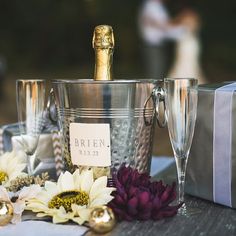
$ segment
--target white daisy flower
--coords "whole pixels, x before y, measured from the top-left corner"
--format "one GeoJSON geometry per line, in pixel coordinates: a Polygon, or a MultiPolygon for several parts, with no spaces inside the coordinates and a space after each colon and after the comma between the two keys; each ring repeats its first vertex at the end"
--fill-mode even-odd
{"type": "Polygon", "coordinates": [[[13,217],[11,221],[11,223],[13,223],[15,224],[21,221],[21,217],[26,205],[26,203],[30,198],[34,198],[41,190],[41,187],[38,185],[32,185],[28,187],[24,187],[19,191],[15,193],[11,192],[8,192],[5,187],[1,186],[0,187],[0,199],[11,202],[11,204],[13,208],[13,217]]]}
{"type": "Polygon", "coordinates": [[[0,185],[9,186],[11,180],[15,179],[17,177],[27,174],[22,171],[25,169],[26,165],[26,156],[24,152],[17,152],[13,150],[14,151],[4,153],[4,154],[0,156],[0,185]]]}
{"type": "Polygon", "coordinates": [[[78,168],[73,174],[66,172],[61,174],[59,178],[57,183],[46,181],[44,189],[37,195],[35,199],[31,199],[28,203],[26,209],[31,210],[34,212],[38,212],[37,217],[50,216],[53,218],[53,223],[58,223],[67,222],[69,219],[79,224],[82,224],[86,221],[88,221],[91,210],[95,207],[102,206],[109,202],[114,198],[109,194],[116,189],[108,186],[107,188],[107,177],[103,176],[99,178],[94,181],[93,172],[92,170],[85,170],[80,173],[78,168]]]}

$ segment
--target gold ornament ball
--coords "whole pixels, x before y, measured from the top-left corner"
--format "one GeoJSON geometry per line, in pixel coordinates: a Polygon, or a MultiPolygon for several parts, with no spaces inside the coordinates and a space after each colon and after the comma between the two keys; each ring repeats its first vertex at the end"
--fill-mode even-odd
{"type": "Polygon", "coordinates": [[[8,201],[2,200],[0,200],[0,226],[4,226],[8,224],[11,220],[13,217],[13,208],[12,204],[8,201]]]}
{"type": "Polygon", "coordinates": [[[111,208],[110,208],[106,206],[101,206],[103,207],[98,207],[92,210],[91,215],[90,213],[89,225],[93,231],[94,231],[97,233],[106,233],[112,230],[114,227],[116,223],[115,216],[111,208]]]}

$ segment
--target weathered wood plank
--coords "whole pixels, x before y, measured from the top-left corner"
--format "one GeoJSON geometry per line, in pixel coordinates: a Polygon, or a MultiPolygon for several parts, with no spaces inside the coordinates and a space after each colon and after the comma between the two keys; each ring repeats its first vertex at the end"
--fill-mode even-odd
{"type": "MultiPolygon", "coordinates": [[[[112,232],[105,235],[110,236],[156,236],[154,235],[163,236],[236,236],[236,210],[212,203],[212,202],[189,196],[186,196],[186,205],[192,207],[200,209],[200,213],[187,217],[177,215],[171,218],[167,218],[163,220],[157,221],[147,221],[121,222],[114,228],[112,232]]],[[[154,177],[154,179],[162,179],[169,183],[173,181],[176,177],[175,166],[172,166],[167,170],[159,175],[154,177]]],[[[91,232],[87,232],[86,236],[93,236],[97,234],[91,232]]]]}
{"type": "MultiPolygon", "coordinates": [[[[200,213],[187,217],[177,215],[171,218],[167,218],[163,220],[157,221],[145,221],[123,222],[119,223],[113,231],[105,235],[118,236],[127,236],[131,235],[140,236],[151,236],[155,235],[162,236],[204,236],[236,236],[236,211],[232,209],[215,204],[210,202],[187,196],[186,201],[187,205],[198,208],[202,211],[200,213]]],[[[96,235],[95,233],[89,232],[85,235],[88,236],[96,235]]]]}

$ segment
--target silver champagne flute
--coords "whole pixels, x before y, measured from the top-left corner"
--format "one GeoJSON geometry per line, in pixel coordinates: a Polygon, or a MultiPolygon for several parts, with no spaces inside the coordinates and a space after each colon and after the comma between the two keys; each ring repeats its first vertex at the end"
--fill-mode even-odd
{"type": "Polygon", "coordinates": [[[17,107],[19,127],[21,138],[20,142],[24,150],[27,155],[27,169],[29,175],[33,175],[36,165],[36,161],[35,152],[38,144],[39,138],[43,124],[43,117],[45,97],[45,80],[16,80],[16,91],[17,107]]]}
{"type": "MultiPolygon", "coordinates": [[[[197,110],[197,103],[198,93],[197,91],[198,83],[197,79],[191,78],[166,78],[164,81],[165,96],[166,108],[166,116],[168,127],[169,135],[172,147],[174,153],[177,170],[178,180],[178,203],[184,203],[184,193],[185,178],[186,168],[193,136],[196,118],[197,110]]],[[[187,215],[192,210],[188,207],[187,209],[185,204],[182,205],[179,212],[180,215],[187,215]]]]}

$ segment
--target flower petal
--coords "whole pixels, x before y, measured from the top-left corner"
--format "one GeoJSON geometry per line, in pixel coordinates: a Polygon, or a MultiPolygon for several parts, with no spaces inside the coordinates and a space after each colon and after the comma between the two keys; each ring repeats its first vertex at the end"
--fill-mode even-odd
{"type": "Polygon", "coordinates": [[[56,214],[54,215],[53,216],[53,222],[54,224],[63,223],[67,222],[69,219],[62,217],[56,214]]]}
{"type": "Polygon", "coordinates": [[[78,214],[80,218],[80,220],[84,221],[82,222],[89,221],[90,214],[92,209],[84,208],[85,209],[80,209],[78,210],[78,214]]]}
{"type": "Polygon", "coordinates": [[[0,198],[6,201],[10,201],[10,199],[7,191],[5,187],[1,186],[0,187],[0,198]]]}
{"type": "Polygon", "coordinates": [[[80,170],[79,169],[75,169],[77,170],[73,173],[73,177],[75,189],[78,189],[79,191],[80,187],[80,180],[81,182],[80,170]]]}
{"type": "Polygon", "coordinates": [[[14,211],[14,214],[22,214],[23,210],[24,212],[25,206],[25,202],[23,201],[19,201],[15,203],[12,203],[14,211]]]}
{"type": "Polygon", "coordinates": [[[101,206],[105,205],[113,199],[115,197],[108,195],[110,196],[105,196],[102,198],[97,198],[92,201],[89,205],[90,207],[94,207],[101,206]]]}
{"type": "Polygon", "coordinates": [[[5,186],[9,186],[10,182],[10,181],[23,174],[23,172],[22,172],[26,165],[25,158],[24,159],[23,156],[25,157],[25,153],[22,157],[22,153],[23,152],[15,152],[14,150],[11,152],[7,152],[0,156],[0,170],[7,174],[8,178],[3,184],[5,186]]]}
{"type": "Polygon", "coordinates": [[[91,187],[90,192],[89,194],[91,199],[95,198],[97,193],[98,193],[99,190],[106,188],[107,184],[107,177],[105,176],[101,176],[103,177],[100,177],[94,181],[93,185],[91,187]]]}
{"type": "Polygon", "coordinates": [[[83,219],[80,217],[73,217],[71,220],[80,225],[81,225],[85,222],[84,219],[83,219]]]}
{"type": "Polygon", "coordinates": [[[83,191],[84,191],[89,194],[91,188],[94,182],[93,175],[93,171],[91,170],[86,170],[82,172],[81,175],[81,179],[80,190],[83,191]]]}
{"type": "Polygon", "coordinates": [[[149,200],[150,196],[148,192],[144,191],[145,192],[141,192],[138,197],[139,201],[139,205],[141,208],[145,208],[147,203],[149,202],[149,200]]]}
{"type": "Polygon", "coordinates": [[[103,189],[102,189],[99,191],[98,192],[94,198],[90,198],[90,201],[92,201],[96,198],[102,198],[106,196],[110,196],[113,191],[115,191],[115,188],[105,188],[103,189]]]}
{"type": "Polygon", "coordinates": [[[25,208],[26,210],[30,210],[34,212],[46,212],[50,209],[44,204],[39,202],[34,202],[30,201],[25,208]]]}
{"type": "Polygon", "coordinates": [[[11,222],[12,224],[16,224],[20,222],[21,222],[21,218],[22,214],[14,214],[12,219],[11,222]]]}
{"type": "Polygon", "coordinates": [[[70,190],[74,190],[75,188],[72,174],[69,172],[67,171],[63,174],[61,174],[58,180],[58,185],[60,193],[61,192],[70,190]]]}
{"type": "Polygon", "coordinates": [[[24,188],[20,191],[18,199],[21,199],[28,200],[28,199],[36,197],[37,194],[41,191],[41,187],[38,185],[32,185],[28,187],[22,187],[24,188]]]}
{"type": "Polygon", "coordinates": [[[127,204],[128,204],[127,209],[128,213],[132,215],[136,215],[138,212],[137,208],[138,204],[138,200],[137,197],[133,197],[133,198],[129,200],[127,204]]]}
{"type": "Polygon", "coordinates": [[[45,189],[52,197],[59,193],[58,188],[56,183],[51,181],[46,181],[45,184],[45,189]]]}

